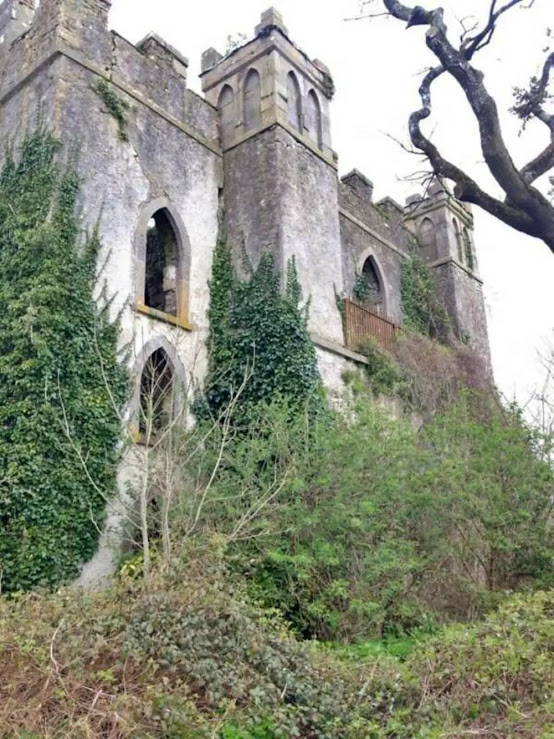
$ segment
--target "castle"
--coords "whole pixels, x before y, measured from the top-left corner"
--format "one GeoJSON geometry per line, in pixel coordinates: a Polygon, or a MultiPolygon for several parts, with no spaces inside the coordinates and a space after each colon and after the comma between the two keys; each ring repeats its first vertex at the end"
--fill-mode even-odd
{"type": "Polygon", "coordinates": [[[331,389],[341,387],[343,371],[368,361],[356,351],[356,342],[367,333],[386,343],[402,323],[401,272],[414,244],[437,278],[437,286],[456,334],[488,361],[489,349],[481,281],[476,270],[472,211],[435,182],[425,197],[414,197],[403,207],[388,197],[374,204],[372,182],[356,170],[339,179],[331,138],[330,104],[334,85],[326,65],[310,58],[293,43],[279,13],[272,9],[263,13],[253,39],[224,56],[211,48],[202,57],[203,98],[187,88],[187,59],[153,33],[135,46],[107,27],[111,0],[40,0],[5,0],[0,7],[0,129],[3,141],[15,143],[42,118],[63,142],[65,152],[77,151],[76,164],[82,183],[79,207],[83,229],[98,225],[108,292],[114,296],[114,310],[122,312],[122,343],[133,343],[134,392],[129,417],[139,412],[141,372],[153,354],[185,384],[205,374],[209,282],[214,246],[221,236],[236,250],[238,269],[244,250],[254,265],[262,252],[271,250],[283,274],[289,259],[294,255],[304,295],[311,297],[309,328],[315,344],[322,378],[331,389]],[[354,298],[361,282],[365,292],[365,304],[354,298]],[[337,308],[337,296],[345,297],[345,311],[337,308]]]}

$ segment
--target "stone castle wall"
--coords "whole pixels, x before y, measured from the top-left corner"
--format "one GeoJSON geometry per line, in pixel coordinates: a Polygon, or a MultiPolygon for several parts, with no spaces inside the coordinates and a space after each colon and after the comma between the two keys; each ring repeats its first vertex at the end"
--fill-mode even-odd
{"type": "MultiPolygon", "coordinates": [[[[472,247],[472,215],[440,188],[404,207],[387,198],[374,204],[372,183],[356,170],[338,180],[336,155],[332,149],[329,107],[333,84],[325,64],[310,60],[291,40],[279,14],[272,9],[263,14],[254,39],[225,57],[210,49],[203,57],[204,99],[187,88],[187,59],[157,36],[151,35],[135,46],[107,27],[110,0],[42,0],[35,11],[33,0],[5,0],[0,9],[0,139],[16,147],[26,132],[44,121],[64,143],[62,156],[76,167],[82,182],[79,210],[83,231],[98,227],[103,249],[99,261],[115,311],[122,313],[122,344],[133,346],[131,365],[135,382],[128,422],[137,413],[141,372],[151,352],[164,349],[176,375],[187,388],[205,376],[207,319],[212,252],[220,235],[233,247],[239,271],[244,250],[254,265],[262,252],[271,250],[284,275],[288,259],[295,257],[305,298],[310,299],[310,329],[315,342],[322,376],[329,389],[340,392],[344,370],[361,366],[368,360],[346,347],[337,297],[350,296],[369,259],[382,291],[381,314],[398,326],[402,321],[400,286],[403,262],[416,246],[438,276],[439,289],[459,336],[469,336],[476,351],[488,358],[486,318],[476,263],[461,249],[456,227],[472,247]],[[178,237],[178,312],[173,316],[145,304],[146,234],[154,214],[163,210],[178,237]],[[125,140],[97,87],[103,80],[125,108],[125,140]]],[[[86,573],[91,578],[109,568],[111,560],[106,546],[86,573]]]]}

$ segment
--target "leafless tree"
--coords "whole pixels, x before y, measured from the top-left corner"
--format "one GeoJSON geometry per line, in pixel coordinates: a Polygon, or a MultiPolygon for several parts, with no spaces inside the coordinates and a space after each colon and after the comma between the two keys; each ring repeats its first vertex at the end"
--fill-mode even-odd
{"type": "Polygon", "coordinates": [[[531,8],[537,0],[489,0],[488,16],[482,27],[465,28],[459,40],[453,43],[446,24],[443,8],[427,9],[395,0],[362,0],[363,17],[389,16],[406,23],[406,27],[427,26],[425,38],[427,46],[439,63],[427,71],[419,89],[421,107],[409,116],[409,130],[411,141],[416,150],[426,156],[437,176],[455,182],[455,196],[463,201],[477,205],[501,221],[521,232],[540,239],[554,252],[554,203],[535,186],[538,179],[554,170],[554,113],[549,106],[554,98],[552,87],[554,64],[554,52],[546,49],[541,74],[531,79],[526,89],[515,89],[515,103],[512,110],[525,124],[533,119],[544,124],[546,137],[539,152],[521,168],[517,168],[502,132],[497,103],[486,86],[484,73],[473,64],[476,54],[491,42],[501,18],[511,14],[516,8],[531,8]],[[494,197],[486,191],[462,168],[445,157],[438,148],[422,130],[422,123],[432,115],[432,84],[444,74],[451,76],[462,89],[478,125],[482,153],[488,169],[504,193],[504,198],[494,197]]]}

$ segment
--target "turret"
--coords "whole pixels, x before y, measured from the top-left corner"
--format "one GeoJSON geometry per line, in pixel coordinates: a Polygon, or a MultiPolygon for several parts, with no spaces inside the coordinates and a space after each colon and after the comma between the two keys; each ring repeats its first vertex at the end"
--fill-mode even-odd
{"type": "Polygon", "coordinates": [[[405,225],[415,235],[418,253],[430,267],[435,275],[440,294],[447,308],[454,331],[458,338],[472,346],[490,365],[490,354],[482,284],[479,274],[473,235],[474,222],[471,206],[456,200],[443,184],[435,179],[429,188],[426,197],[416,196],[408,198],[405,210],[405,225]]]}
{"type": "Polygon", "coordinates": [[[224,154],[225,187],[224,192],[224,235],[237,254],[238,266],[243,248],[254,265],[262,252],[272,251],[283,276],[289,260],[294,256],[305,297],[310,299],[310,329],[327,340],[342,344],[343,337],[341,317],[337,309],[334,290],[341,293],[343,284],[338,207],[338,186],[336,157],[331,148],[329,106],[334,90],[328,69],[318,60],[313,61],[291,41],[281,15],[272,8],[263,13],[252,40],[224,56],[212,48],[203,55],[202,83],[206,98],[219,109],[221,142],[224,154]]]}

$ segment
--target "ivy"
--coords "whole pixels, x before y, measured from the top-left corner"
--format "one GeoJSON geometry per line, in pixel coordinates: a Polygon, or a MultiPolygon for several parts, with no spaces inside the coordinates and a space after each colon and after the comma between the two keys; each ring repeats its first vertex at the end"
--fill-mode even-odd
{"type": "Polygon", "coordinates": [[[290,402],[293,407],[318,406],[322,397],[322,388],[317,366],[316,352],[307,328],[308,306],[300,307],[302,296],[294,258],[288,263],[285,294],[280,291],[280,278],[271,253],[263,254],[258,265],[245,280],[239,279],[233,269],[231,251],[225,243],[220,242],[215,249],[210,288],[211,299],[209,313],[210,328],[209,343],[209,366],[206,384],[205,403],[211,414],[218,415],[242,389],[236,405],[237,417],[246,422],[259,404],[280,397],[290,402]]]}
{"type": "Polygon", "coordinates": [[[122,406],[127,394],[126,374],[117,359],[118,325],[108,319],[108,306],[101,307],[92,299],[99,242],[95,234],[77,250],[78,224],[73,211],[80,183],[73,171],[61,172],[55,162],[60,143],[41,128],[25,138],[17,160],[9,155],[0,175],[0,397],[0,573],[2,592],[23,590],[39,585],[53,586],[77,576],[82,563],[95,553],[106,500],[114,491],[120,426],[114,403],[122,406]]]}
{"type": "Polygon", "coordinates": [[[449,321],[444,307],[438,298],[436,284],[430,269],[420,257],[413,256],[403,261],[401,279],[401,299],[404,327],[438,340],[445,341],[449,332],[449,321]]]}
{"type": "Polygon", "coordinates": [[[121,141],[128,142],[129,138],[128,133],[128,119],[127,115],[129,107],[128,103],[120,98],[113,86],[106,80],[102,78],[92,87],[101,99],[109,113],[116,121],[118,125],[118,134],[121,141]]]}

